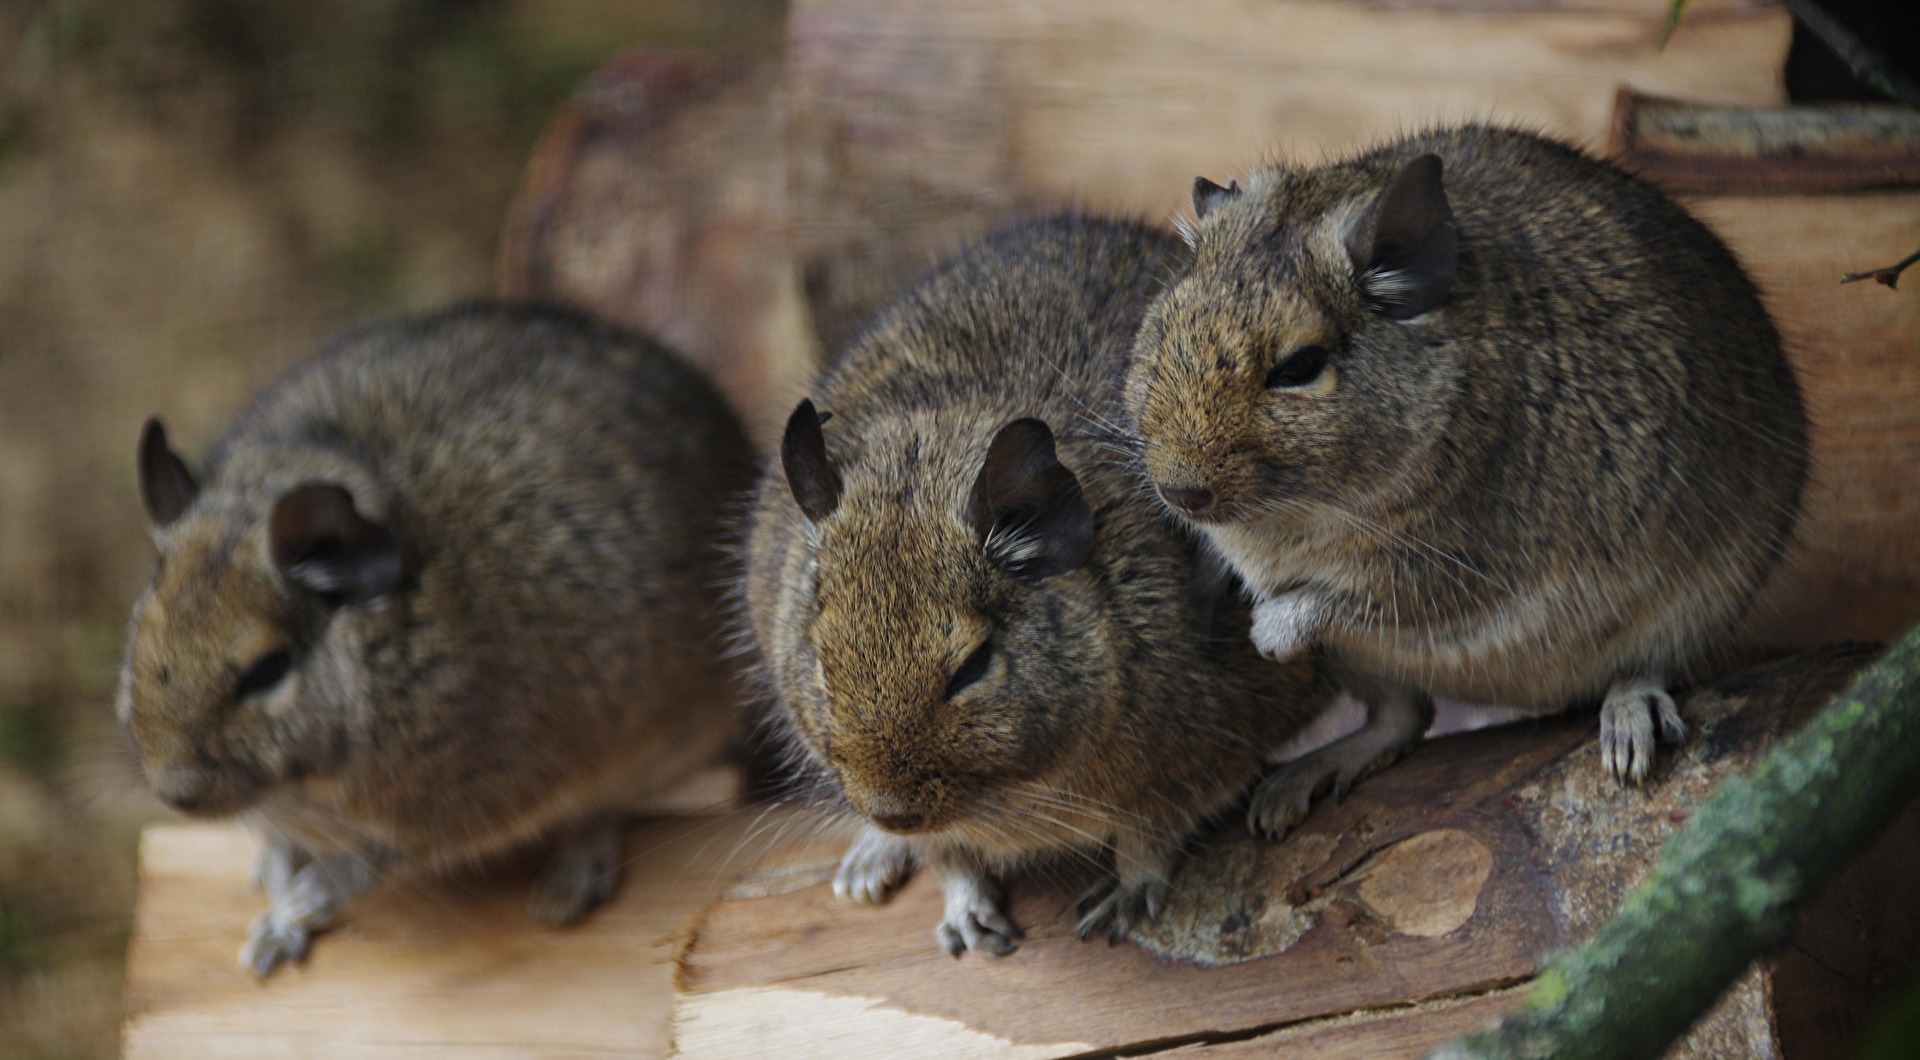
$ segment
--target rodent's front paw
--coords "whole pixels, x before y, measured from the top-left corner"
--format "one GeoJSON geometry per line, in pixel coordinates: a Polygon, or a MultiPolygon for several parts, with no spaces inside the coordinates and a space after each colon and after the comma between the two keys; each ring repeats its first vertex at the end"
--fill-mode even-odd
{"type": "Polygon", "coordinates": [[[1004,896],[998,885],[983,875],[945,881],[946,897],[946,915],[936,930],[936,937],[948,954],[956,958],[968,951],[981,952],[998,957],[1013,953],[1023,933],[1003,910],[1004,896]]]}
{"type": "Polygon", "coordinates": [[[287,843],[270,840],[264,844],[255,859],[249,881],[252,888],[272,896],[280,894],[287,889],[298,870],[305,865],[308,859],[287,843]]]}
{"type": "Polygon", "coordinates": [[[263,979],[285,962],[303,960],[309,951],[311,940],[310,932],[297,922],[282,922],[270,910],[259,915],[252,924],[248,939],[240,951],[239,962],[257,979],[263,979]]]}
{"type": "Polygon", "coordinates": [[[912,865],[911,850],[903,840],[868,827],[856,838],[839,864],[833,882],[835,897],[863,904],[879,904],[910,876],[912,865]]]}
{"type": "Polygon", "coordinates": [[[616,822],[594,822],[561,839],[549,862],[536,881],[530,901],[530,911],[539,922],[555,926],[573,925],[612,898],[618,889],[621,864],[620,830],[616,822]]]}
{"type": "Polygon", "coordinates": [[[1305,591],[1296,591],[1260,600],[1254,607],[1250,638],[1261,654],[1271,661],[1284,662],[1297,656],[1308,648],[1316,627],[1321,608],[1319,599],[1305,591]]]}
{"type": "Polygon", "coordinates": [[[1150,879],[1127,884],[1111,878],[1083,895],[1078,905],[1078,937],[1084,941],[1099,933],[1104,933],[1110,946],[1116,944],[1138,927],[1158,921],[1170,891],[1170,883],[1164,879],[1150,879]]]}
{"type": "Polygon", "coordinates": [[[1656,723],[1659,738],[1671,743],[1684,740],[1686,730],[1672,697],[1658,681],[1630,680],[1616,683],[1609,691],[1602,707],[1600,747],[1603,767],[1621,784],[1638,785],[1649,775],[1656,756],[1656,723]]]}

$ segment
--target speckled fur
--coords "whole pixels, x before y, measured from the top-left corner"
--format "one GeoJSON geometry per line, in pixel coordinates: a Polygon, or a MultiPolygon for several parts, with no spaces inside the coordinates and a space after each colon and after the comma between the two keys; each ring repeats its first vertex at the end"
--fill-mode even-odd
{"type": "Polygon", "coordinates": [[[706,381],[656,344],[556,311],[479,304],[350,335],[258,397],[204,463],[198,496],[181,517],[154,531],[159,553],[152,582],[134,608],[118,707],[153,784],[213,815],[240,813],[262,828],[285,864],[262,868],[271,881],[312,860],[343,859],[385,875],[462,863],[628,804],[713,758],[728,736],[736,693],[712,643],[723,501],[748,489],[753,461],[737,421],[706,381]],[[408,571],[401,589],[364,606],[330,604],[290,583],[270,559],[266,521],[276,501],[297,485],[317,480],[345,485],[360,510],[398,535],[408,571]],[[278,647],[293,650],[293,671],[267,696],[236,702],[235,683],[255,658],[278,647]]]}
{"type": "Polygon", "coordinates": [[[1113,847],[1116,879],[1094,897],[1082,930],[1123,934],[1129,918],[1147,914],[1195,823],[1229,803],[1258,775],[1263,754],[1315,714],[1325,695],[1307,663],[1271,666],[1248,647],[1246,610],[1230,593],[1210,593],[1193,543],[1147,493],[1118,419],[1127,348],[1144,306],[1184,258],[1177,242],[1134,225],[1063,217],[1015,229],[966,250],[891,304],[813,388],[830,456],[844,478],[844,499],[817,527],[801,513],[777,460],[764,475],[750,538],[746,596],[767,679],[800,763],[838,806],[868,814],[905,811],[924,815],[925,827],[897,837],[870,826],[842,869],[842,893],[874,901],[915,862],[938,871],[948,892],[947,947],[1007,951],[1012,937],[976,938],[965,909],[1001,924],[999,874],[1042,855],[1113,847]],[[1096,523],[1092,556],[1083,567],[1030,583],[1007,574],[962,516],[995,431],[1021,417],[1041,418],[1055,431],[1060,461],[1077,474],[1096,523]],[[948,703],[942,697],[950,676],[990,631],[998,648],[986,678],[948,703]]]}
{"type": "Polygon", "coordinates": [[[1806,423],[1795,378],[1753,285],[1718,238],[1651,186],[1560,144],[1519,132],[1475,126],[1417,134],[1338,165],[1262,169],[1196,225],[1193,268],[1150,309],[1136,345],[1128,402],[1144,437],[1145,463],[1159,486],[1209,486],[1218,500],[1201,528],[1260,597],[1306,590],[1326,605],[1317,636],[1349,668],[1440,696],[1548,713],[1595,699],[1622,678],[1679,679],[1729,633],[1790,540],[1807,471],[1806,423]],[[1365,305],[1342,238],[1402,165],[1427,152],[1439,155],[1459,237],[1459,269],[1451,290],[1433,310],[1399,323],[1365,305]],[[1268,390],[1263,380],[1279,359],[1307,343],[1329,347],[1332,366],[1314,387],[1268,390]]]}

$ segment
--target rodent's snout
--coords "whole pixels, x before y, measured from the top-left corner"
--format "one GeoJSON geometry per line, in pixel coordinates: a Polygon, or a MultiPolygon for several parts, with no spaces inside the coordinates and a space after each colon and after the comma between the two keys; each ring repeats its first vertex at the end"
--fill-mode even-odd
{"type": "Polygon", "coordinates": [[[195,816],[223,816],[237,812],[251,803],[253,794],[250,785],[238,783],[212,769],[193,767],[174,767],[165,770],[153,778],[151,786],[156,796],[173,809],[195,816]]]}
{"type": "Polygon", "coordinates": [[[858,811],[880,829],[897,834],[911,834],[933,830],[930,826],[935,824],[932,804],[927,798],[887,792],[859,791],[848,790],[848,797],[858,811]]]}
{"type": "Polygon", "coordinates": [[[1218,513],[1223,506],[1217,473],[1219,460],[1196,439],[1188,438],[1184,442],[1148,440],[1143,452],[1146,471],[1161,500],[1176,513],[1200,521],[1218,513]]]}
{"type": "Polygon", "coordinates": [[[1202,517],[1209,513],[1215,502],[1215,495],[1212,489],[1206,486],[1172,485],[1165,483],[1156,483],[1158,490],[1165,501],[1174,509],[1190,517],[1202,517]]]}

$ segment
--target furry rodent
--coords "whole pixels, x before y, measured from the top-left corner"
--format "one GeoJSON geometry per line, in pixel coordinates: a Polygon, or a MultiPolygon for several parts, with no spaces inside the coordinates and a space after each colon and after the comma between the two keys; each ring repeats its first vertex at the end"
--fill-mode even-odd
{"type": "Polygon", "coordinates": [[[1117,937],[1158,912],[1183,843],[1199,821],[1231,802],[1258,776],[1263,754],[1317,714],[1325,696],[1310,664],[1270,665],[1248,645],[1246,606],[1231,592],[1211,593],[1194,543],[1149,495],[1117,425],[1128,347],[1146,302],[1184,258],[1177,241],[1131,224],[1065,217],[1016,228],[968,248],[888,306],[818,382],[789,420],[780,459],[765,471],[750,537],[746,598],[765,673],[799,765],[827,802],[864,820],[834,882],[840,896],[877,902],[918,863],[939,874],[947,904],[936,938],[949,951],[1010,952],[1020,933],[1005,913],[1002,874],[1049,853],[1114,854],[1103,882],[1081,902],[1080,933],[1117,937]]]}
{"type": "Polygon", "coordinates": [[[1791,539],[1807,469],[1806,425],[1797,383],[1757,291],[1727,248],[1697,220],[1647,183],[1558,143],[1526,132],[1470,126],[1416,134],[1335,165],[1267,168],[1228,188],[1196,180],[1192,267],[1148,312],[1137,341],[1127,400],[1144,440],[1144,460],[1166,503],[1200,527],[1256,594],[1255,639],[1271,657],[1322,644],[1370,709],[1365,729],[1279,773],[1256,797],[1256,811],[1273,830],[1295,822],[1319,787],[1350,783],[1421,735],[1434,695],[1543,713],[1602,699],[1603,763],[1618,777],[1637,782],[1652,765],[1655,723],[1671,739],[1684,733],[1667,690],[1726,637],[1791,539]]]}
{"type": "Polygon", "coordinates": [[[270,898],[241,956],[257,975],[298,957],[351,896],[380,877],[448,868],[542,836],[559,835],[554,858],[535,887],[533,913],[550,922],[574,921],[610,895],[617,879],[620,811],[714,757],[729,736],[738,698],[714,640],[723,570],[724,507],[751,487],[754,461],[737,420],[706,380],[659,345],[556,310],[480,304],[353,333],[289,374],[252,403],[195,474],[169,447],[157,419],[148,423],[139,450],[140,487],[159,553],[152,580],[133,610],[118,709],[156,794],[189,814],[244,817],[267,839],[257,874],[270,898]]]}

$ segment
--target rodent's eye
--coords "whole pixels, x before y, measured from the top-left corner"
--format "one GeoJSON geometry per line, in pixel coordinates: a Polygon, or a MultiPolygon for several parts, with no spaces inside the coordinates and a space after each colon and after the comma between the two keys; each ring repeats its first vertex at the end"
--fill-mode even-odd
{"type": "Polygon", "coordinates": [[[1297,349],[1277,363],[1268,373],[1264,384],[1269,388],[1289,388],[1307,385],[1319,377],[1328,363],[1330,352],[1322,345],[1307,345],[1297,349]]]}
{"type": "Polygon", "coordinates": [[[982,678],[987,671],[991,661],[993,648],[992,640],[984,642],[969,655],[954,672],[945,689],[945,697],[950,699],[982,678]]]}
{"type": "Polygon", "coordinates": [[[236,699],[243,700],[268,692],[278,685],[290,671],[292,663],[292,653],[286,649],[277,649],[261,655],[240,679],[235,695],[236,699]]]}

